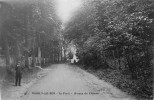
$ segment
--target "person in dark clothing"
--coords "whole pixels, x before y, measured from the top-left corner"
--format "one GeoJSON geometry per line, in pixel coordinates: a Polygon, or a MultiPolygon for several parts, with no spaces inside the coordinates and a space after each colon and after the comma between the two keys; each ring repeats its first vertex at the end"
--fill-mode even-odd
{"type": "Polygon", "coordinates": [[[76,64],[76,60],[74,60],[74,64],[76,64]]]}
{"type": "Polygon", "coordinates": [[[18,62],[18,63],[15,69],[16,73],[15,80],[15,84],[17,87],[17,85],[21,86],[21,82],[22,74],[22,69],[21,62],[18,62]]]}

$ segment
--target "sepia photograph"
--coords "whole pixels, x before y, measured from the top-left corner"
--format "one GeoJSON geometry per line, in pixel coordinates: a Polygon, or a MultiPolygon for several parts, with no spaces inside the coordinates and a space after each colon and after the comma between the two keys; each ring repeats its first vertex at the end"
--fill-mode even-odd
{"type": "Polygon", "coordinates": [[[154,71],[154,0],[0,0],[0,100],[154,100],[153,83],[154,79],[153,75],[154,71]]]}

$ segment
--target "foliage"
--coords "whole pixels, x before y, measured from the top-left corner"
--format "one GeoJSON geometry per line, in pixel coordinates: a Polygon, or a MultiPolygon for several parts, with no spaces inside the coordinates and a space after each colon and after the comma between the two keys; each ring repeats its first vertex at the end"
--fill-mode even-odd
{"type": "Polygon", "coordinates": [[[112,0],[108,1],[104,0],[95,0],[87,1],[85,0],[85,4],[83,5],[83,9],[76,14],[72,19],[72,20],[68,25],[64,35],[66,40],[67,39],[74,42],[77,47],[78,51],[77,55],[79,58],[81,63],[86,65],[86,67],[91,67],[95,69],[100,68],[112,68],[108,62],[114,61],[118,60],[119,65],[118,69],[129,69],[132,75],[132,79],[143,80],[146,82],[148,78],[152,77],[152,68],[151,64],[152,56],[151,47],[153,42],[153,38],[154,20],[153,22],[154,8],[153,10],[154,2],[151,0],[112,0]],[[122,63],[121,59],[124,59],[125,63],[123,67],[121,64],[122,63]]]}
{"type": "Polygon", "coordinates": [[[21,56],[25,56],[26,62],[27,60],[26,64],[28,64],[28,57],[32,57],[33,59],[33,63],[35,63],[34,61],[35,57],[39,57],[39,55],[40,55],[45,58],[52,59],[51,56],[57,56],[53,59],[55,59],[58,55],[53,55],[53,52],[46,52],[45,54],[45,50],[48,51],[58,51],[54,53],[57,54],[60,49],[59,43],[60,38],[59,34],[61,24],[57,16],[56,17],[53,1],[47,0],[44,1],[38,0],[31,2],[24,2],[19,1],[15,3],[5,2],[0,2],[2,6],[0,10],[2,14],[0,21],[2,18],[3,20],[0,28],[2,29],[0,33],[0,46],[3,50],[6,58],[7,60],[7,64],[8,66],[12,66],[10,59],[14,58],[13,59],[15,64],[17,60],[19,60],[21,56]],[[52,49],[54,48],[55,50],[52,49]]]}

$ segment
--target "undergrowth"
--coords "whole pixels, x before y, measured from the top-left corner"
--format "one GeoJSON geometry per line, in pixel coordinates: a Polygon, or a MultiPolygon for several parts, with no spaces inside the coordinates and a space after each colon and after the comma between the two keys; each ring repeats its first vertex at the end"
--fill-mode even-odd
{"type": "Polygon", "coordinates": [[[137,98],[139,99],[137,100],[153,100],[153,86],[152,86],[153,84],[152,77],[145,79],[147,80],[139,79],[135,79],[135,80],[131,78],[131,74],[127,71],[123,71],[110,69],[102,69],[96,70],[92,69],[88,69],[88,72],[92,73],[101,79],[106,81],[107,82],[111,83],[114,87],[115,86],[123,91],[129,93],[127,94],[133,95],[137,98]]]}

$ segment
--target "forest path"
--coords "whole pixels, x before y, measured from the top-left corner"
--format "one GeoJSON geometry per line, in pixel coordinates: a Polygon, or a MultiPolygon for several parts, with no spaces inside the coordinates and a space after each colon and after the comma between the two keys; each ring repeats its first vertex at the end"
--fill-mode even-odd
{"type": "Polygon", "coordinates": [[[55,64],[57,65],[53,65],[48,69],[50,70],[47,74],[47,75],[42,78],[29,88],[26,94],[21,98],[19,99],[24,100],[135,100],[128,95],[116,88],[111,85],[111,84],[99,79],[93,75],[81,69],[76,66],[69,65],[65,64],[55,64]],[[50,69],[51,67],[51,71],[50,69]]]}

